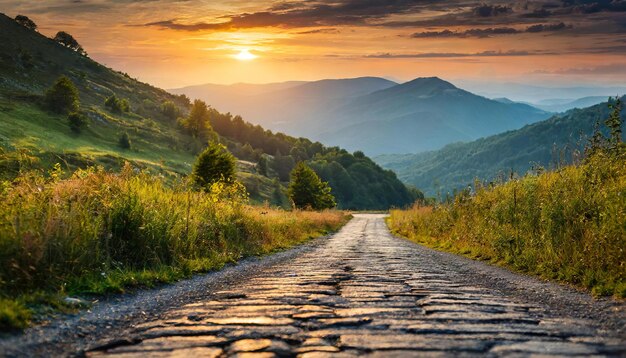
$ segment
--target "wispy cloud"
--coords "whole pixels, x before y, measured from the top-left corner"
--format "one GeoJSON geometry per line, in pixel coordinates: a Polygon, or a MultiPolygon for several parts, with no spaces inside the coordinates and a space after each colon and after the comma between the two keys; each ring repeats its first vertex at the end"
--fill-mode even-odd
{"type": "Polygon", "coordinates": [[[527,33],[552,32],[573,28],[573,25],[567,25],[562,22],[561,23],[551,24],[538,24],[529,26],[524,29],[518,29],[510,27],[480,28],[469,29],[462,31],[453,31],[449,30],[421,32],[410,35],[415,38],[457,38],[476,37],[480,38],[489,37],[497,35],[509,35],[527,33]]]}
{"type": "Polygon", "coordinates": [[[366,58],[454,58],[477,57],[493,57],[526,56],[549,55],[555,54],[554,52],[548,51],[521,51],[511,50],[509,51],[486,51],[471,53],[451,53],[453,52],[438,53],[434,52],[401,54],[385,53],[369,55],[363,56],[366,58]]]}

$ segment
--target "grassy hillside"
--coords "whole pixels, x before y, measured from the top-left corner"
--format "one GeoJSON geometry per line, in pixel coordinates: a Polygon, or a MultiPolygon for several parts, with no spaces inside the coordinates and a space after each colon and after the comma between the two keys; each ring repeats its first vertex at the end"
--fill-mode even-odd
{"type": "Polygon", "coordinates": [[[423,190],[428,196],[445,195],[464,188],[473,183],[476,178],[483,181],[496,181],[498,177],[509,178],[511,170],[522,175],[534,167],[554,168],[569,163],[580,157],[580,152],[593,131],[596,121],[604,122],[609,112],[607,102],[589,108],[572,110],[566,113],[554,116],[548,120],[528,125],[518,130],[511,131],[466,143],[451,144],[437,151],[408,155],[388,155],[376,157],[376,161],[384,167],[396,171],[400,179],[423,190]]]}
{"type": "Polygon", "coordinates": [[[340,211],[314,212],[288,211],[247,205],[247,192],[240,186],[213,185],[210,191],[195,191],[184,180],[168,185],[161,177],[138,172],[128,163],[119,174],[96,169],[78,170],[69,178],[61,180],[57,171],[45,176],[37,172],[25,172],[12,181],[0,181],[0,263],[0,331],[25,327],[32,318],[37,319],[51,309],[71,309],[75,307],[62,300],[66,295],[89,295],[124,291],[127,287],[152,285],[162,282],[170,282],[196,273],[216,269],[247,256],[263,254],[292,246],[310,238],[338,229],[349,217],[340,211]]]}
{"type": "MultiPolygon", "coordinates": [[[[94,165],[101,165],[108,169],[119,169],[127,159],[137,167],[150,170],[171,179],[190,173],[195,157],[207,143],[190,135],[179,126],[176,116],[172,116],[162,109],[164,102],[173,102],[180,116],[186,116],[190,109],[188,97],[172,94],[105,67],[85,56],[17,23],[0,13],[0,150],[0,167],[8,169],[1,173],[5,178],[15,177],[24,164],[28,168],[51,168],[54,163],[60,163],[67,172],[94,165]],[[87,119],[87,127],[78,134],[71,130],[66,116],[52,113],[43,106],[43,94],[61,76],[67,76],[79,90],[80,110],[87,119]],[[106,99],[113,95],[130,103],[130,111],[116,113],[104,105],[106,99]],[[123,149],[118,142],[123,133],[127,133],[132,144],[131,149],[123,149]],[[37,161],[30,161],[26,164],[18,159],[23,149],[37,161]]],[[[315,156],[352,155],[338,148],[328,148],[309,140],[272,132],[245,122],[242,118],[210,109],[210,123],[233,154],[241,160],[238,175],[248,189],[254,202],[285,206],[289,205],[284,193],[290,170],[298,160],[313,160],[315,156]],[[267,162],[269,168],[260,174],[257,163],[262,160],[267,162]]],[[[400,183],[395,174],[385,171],[370,161],[364,163],[383,181],[389,182],[400,189],[391,201],[385,199],[377,200],[374,192],[360,190],[370,197],[368,209],[383,209],[410,204],[415,196],[400,183]]],[[[355,178],[354,185],[358,188],[364,188],[371,184],[369,178],[355,178]]],[[[343,208],[356,208],[353,203],[340,200],[338,205],[343,208]]]]}
{"type": "Polygon", "coordinates": [[[568,166],[557,171],[525,176],[494,187],[478,187],[475,193],[463,192],[450,203],[433,208],[416,206],[408,211],[393,210],[388,221],[390,228],[396,233],[432,247],[503,265],[521,271],[587,288],[597,295],[612,295],[626,298],[626,194],[626,151],[624,146],[620,154],[597,152],[578,166],[568,166]]]}

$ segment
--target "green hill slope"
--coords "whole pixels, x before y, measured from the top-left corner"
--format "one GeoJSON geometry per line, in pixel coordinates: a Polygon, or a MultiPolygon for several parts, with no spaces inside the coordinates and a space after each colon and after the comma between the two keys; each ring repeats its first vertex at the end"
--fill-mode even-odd
{"type": "Polygon", "coordinates": [[[423,189],[426,195],[434,196],[438,193],[442,194],[466,187],[477,178],[481,180],[492,180],[499,176],[508,176],[511,170],[522,175],[534,166],[553,167],[572,162],[585,145],[587,136],[592,135],[596,121],[602,122],[609,116],[607,102],[583,109],[576,109],[554,116],[547,120],[528,125],[523,128],[484,138],[472,142],[451,144],[441,150],[407,155],[385,155],[377,157],[376,161],[384,167],[396,171],[401,180],[423,189]]]}
{"type": "MultiPolygon", "coordinates": [[[[163,102],[173,102],[183,116],[190,110],[189,98],[177,96],[108,68],[79,53],[17,23],[7,16],[0,14],[0,167],[2,176],[8,177],[25,163],[23,150],[38,161],[35,167],[48,168],[58,162],[67,170],[94,165],[101,165],[109,169],[117,169],[126,161],[168,177],[175,177],[188,174],[195,158],[205,144],[180,129],[175,117],[162,110],[163,102]],[[89,125],[78,134],[70,129],[66,116],[50,113],[43,105],[43,94],[61,76],[67,76],[79,90],[80,110],[86,117],[89,125]],[[104,106],[105,99],[113,95],[130,103],[129,112],[114,113],[104,106]],[[119,138],[127,132],[133,145],[129,150],[119,146],[119,138]]],[[[268,131],[229,114],[223,114],[210,109],[210,122],[228,148],[240,159],[238,176],[244,182],[255,202],[267,201],[277,205],[288,205],[284,192],[289,171],[296,161],[326,158],[335,163],[337,154],[353,156],[336,147],[328,148],[303,138],[296,138],[268,131]],[[261,176],[256,164],[260,159],[269,165],[261,176]]],[[[389,198],[379,198],[367,189],[371,183],[366,177],[354,177],[354,187],[367,196],[368,207],[361,207],[358,203],[338,200],[341,208],[385,209],[390,206],[404,206],[416,198],[391,172],[383,170],[367,158],[362,160],[370,171],[377,174],[375,181],[391,183],[395,190],[389,198]]]]}

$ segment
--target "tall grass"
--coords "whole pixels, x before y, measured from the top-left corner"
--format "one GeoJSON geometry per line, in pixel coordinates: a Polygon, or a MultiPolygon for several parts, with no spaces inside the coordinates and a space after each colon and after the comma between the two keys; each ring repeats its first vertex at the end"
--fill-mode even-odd
{"type": "Polygon", "coordinates": [[[434,208],[417,206],[405,211],[393,210],[387,223],[395,233],[436,248],[498,263],[525,272],[591,289],[594,294],[626,297],[626,152],[612,153],[597,151],[578,166],[570,166],[554,172],[526,176],[494,187],[478,187],[474,196],[466,193],[457,196],[452,203],[434,208]]]}
{"type": "Polygon", "coordinates": [[[38,291],[62,293],[101,293],[121,290],[128,285],[146,285],[184,277],[194,272],[210,270],[249,255],[256,255],[288,247],[325,232],[338,229],[347,219],[344,213],[332,211],[321,212],[287,211],[247,205],[247,195],[241,185],[215,184],[209,192],[194,191],[182,182],[169,187],[158,177],[136,172],[127,164],[119,175],[99,169],[79,170],[67,179],[61,179],[58,168],[45,176],[37,172],[22,174],[13,181],[0,183],[0,299],[15,299],[38,291]]]}

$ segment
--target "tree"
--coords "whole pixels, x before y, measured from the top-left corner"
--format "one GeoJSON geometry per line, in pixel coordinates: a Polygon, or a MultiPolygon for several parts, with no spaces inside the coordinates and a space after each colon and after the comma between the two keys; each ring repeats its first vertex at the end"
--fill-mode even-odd
{"type": "Polygon", "coordinates": [[[217,141],[217,136],[210,124],[210,115],[208,107],[204,101],[198,100],[194,100],[194,102],[188,117],[179,119],[180,125],[188,131],[193,137],[208,141],[217,141]]]}
{"type": "Polygon", "coordinates": [[[315,172],[303,162],[299,162],[291,173],[291,180],[289,186],[289,196],[296,208],[320,210],[332,208],[336,206],[335,198],[331,193],[331,189],[327,182],[322,182],[315,172]]]}
{"type": "Polygon", "coordinates": [[[166,118],[171,120],[173,121],[177,119],[180,115],[181,114],[180,110],[176,104],[174,102],[170,101],[164,101],[161,105],[161,111],[166,118]]]}
{"type": "Polygon", "coordinates": [[[616,98],[614,103],[609,102],[609,109],[612,109],[608,119],[604,122],[610,131],[610,135],[609,142],[613,148],[619,147],[622,140],[622,122],[621,115],[622,103],[620,98],[616,98]]]}
{"type": "Polygon", "coordinates": [[[33,21],[29,18],[26,16],[22,15],[18,15],[15,17],[15,21],[19,24],[31,30],[35,31],[37,30],[37,26],[34,21],[33,21]]]}
{"type": "Polygon", "coordinates": [[[131,141],[129,136],[127,132],[123,132],[118,141],[119,144],[121,148],[126,149],[130,149],[131,147],[131,141]]]}
{"type": "Polygon", "coordinates": [[[60,31],[55,35],[54,40],[55,41],[63,46],[68,48],[81,54],[82,55],[86,55],[86,53],[82,47],[73,36],[66,32],[60,31]]]}
{"type": "Polygon", "coordinates": [[[268,163],[266,158],[262,155],[260,157],[257,165],[257,169],[258,173],[262,175],[267,177],[268,175],[268,163]]]}
{"type": "Polygon", "coordinates": [[[73,82],[63,75],[53,84],[53,86],[46,91],[44,99],[46,106],[54,112],[63,114],[77,111],[79,107],[79,102],[78,91],[73,82]]]}
{"type": "Polygon", "coordinates": [[[73,112],[68,115],[68,120],[70,128],[70,129],[76,133],[80,133],[82,129],[86,126],[87,122],[86,118],[80,113],[76,112],[73,112]]]}
{"type": "Polygon", "coordinates": [[[235,175],[236,160],[232,154],[222,145],[216,142],[210,142],[207,148],[199,155],[193,168],[192,177],[195,183],[206,190],[210,189],[212,184],[221,180],[228,181],[232,181],[235,175]]]}
{"type": "Polygon", "coordinates": [[[295,161],[294,161],[293,157],[289,156],[290,155],[284,156],[280,154],[282,153],[277,152],[272,163],[273,169],[277,172],[278,176],[281,181],[285,181],[289,180],[290,174],[295,165],[295,161]]]}
{"type": "Polygon", "coordinates": [[[130,111],[130,107],[129,103],[127,99],[119,99],[116,95],[112,95],[105,100],[105,107],[109,108],[110,111],[116,113],[128,112],[130,111]]]}

